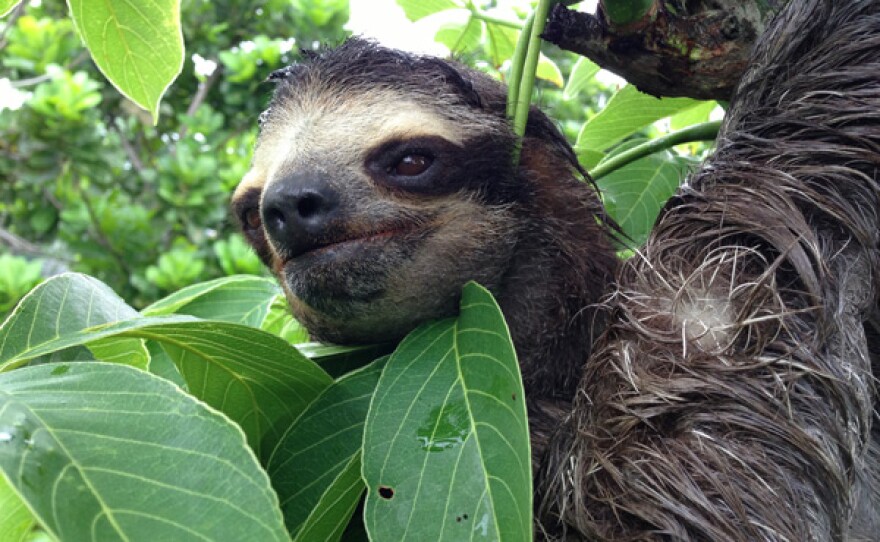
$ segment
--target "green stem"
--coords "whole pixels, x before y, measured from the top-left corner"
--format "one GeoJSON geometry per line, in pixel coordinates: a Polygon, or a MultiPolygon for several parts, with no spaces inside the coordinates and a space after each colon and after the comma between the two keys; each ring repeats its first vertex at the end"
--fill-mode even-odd
{"type": "Polygon", "coordinates": [[[599,179],[634,161],[659,151],[664,150],[680,144],[697,141],[713,140],[717,137],[722,121],[711,121],[690,126],[644,143],[612,157],[596,166],[590,173],[594,181],[599,179]]]}
{"type": "Polygon", "coordinates": [[[472,17],[487,23],[518,30],[523,28],[522,22],[514,21],[493,16],[483,11],[471,4],[468,7],[472,17]]]}
{"type": "Polygon", "coordinates": [[[514,118],[514,131],[520,138],[524,137],[540,51],[541,37],[553,0],[540,0],[534,14],[528,40],[528,45],[516,102],[516,108],[514,118]]]}
{"type": "Polygon", "coordinates": [[[534,12],[526,20],[524,24],[517,43],[511,63],[511,68],[508,80],[508,91],[506,113],[510,122],[513,123],[516,116],[519,92],[521,83],[526,56],[529,44],[529,40],[534,21],[534,12]]]}

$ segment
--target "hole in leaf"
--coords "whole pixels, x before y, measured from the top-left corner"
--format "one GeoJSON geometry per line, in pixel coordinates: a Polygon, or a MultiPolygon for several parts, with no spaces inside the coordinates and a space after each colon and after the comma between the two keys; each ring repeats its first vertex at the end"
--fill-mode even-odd
{"type": "Polygon", "coordinates": [[[516,393],[512,394],[512,400],[514,400],[515,402],[516,398],[516,394],[514,394],[516,393]]]}
{"type": "Polygon", "coordinates": [[[384,499],[391,499],[394,495],[394,491],[392,488],[385,486],[380,486],[378,490],[380,496],[384,499]]]}
{"type": "Polygon", "coordinates": [[[463,514],[463,519],[467,520],[468,518],[468,514],[463,514]]]}

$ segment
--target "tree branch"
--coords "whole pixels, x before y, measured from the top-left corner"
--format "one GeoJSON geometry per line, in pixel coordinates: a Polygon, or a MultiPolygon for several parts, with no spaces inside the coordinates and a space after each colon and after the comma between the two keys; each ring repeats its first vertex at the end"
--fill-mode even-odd
{"type": "Polygon", "coordinates": [[[0,227],[0,244],[9,247],[12,252],[18,254],[28,254],[36,256],[44,256],[48,254],[40,247],[15,234],[0,227]]]}
{"type": "Polygon", "coordinates": [[[588,57],[601,66],[623,77],[643,91],[656,96],[685,96],[701,99],[727,100],[745,67],[754,41],[762,33],[765,23],[787,0],[702,0],[686,3],[670,0],[654,0],[640,17],[623,24],[615,24],[607,14],[606,6],[616,9],[620,0],[603,0],[595,15],[572,11],[559,4],[553,10],[544,32],[544,38],[562,48],[588,57]]]}

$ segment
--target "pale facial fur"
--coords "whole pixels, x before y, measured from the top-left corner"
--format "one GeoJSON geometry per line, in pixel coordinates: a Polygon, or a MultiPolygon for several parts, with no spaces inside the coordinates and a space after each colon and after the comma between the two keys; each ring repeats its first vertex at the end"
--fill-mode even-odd
{"type": "Polygon", "coordinates": [[[270,267],[281,282],[295,316],[320,340],[342,343],[396,340],[412,328],[412,322],[455,314],[461,286],[473,279],[491,288],[499,284],[515,245],[509,232],[517,230],[515,221],[504,205],[490,209],[463,192],[439,195],[416,195],[377,184],[365,164],[371,152],[390,141],[433,137],[460,148],[469,134],[467,122],[454,123],[430,106],[381,87],[360,93],[330,93],[317,87],[274,105],[259,139],[252,166],[236,191],[234,199],[256,189],[264,195],[275,186],[306,172],[317,176],[340,194],[340,228],[346,240],[293,258],[286,258],[283,249],[269,239],[270,267]]]}

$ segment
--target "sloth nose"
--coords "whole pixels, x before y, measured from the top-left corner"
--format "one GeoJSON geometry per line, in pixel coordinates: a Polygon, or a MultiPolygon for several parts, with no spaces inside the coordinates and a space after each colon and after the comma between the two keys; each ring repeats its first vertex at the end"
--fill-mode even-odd
{"type": "Polygon", "coordinates": [[[263,223],[272,242],[286,257],[293,258],[325,244],[326,234],[339,203],[339,194],[325,183],[301,176],[292,176],[273,183],[263,198],[262,205],[263,223]]]}

